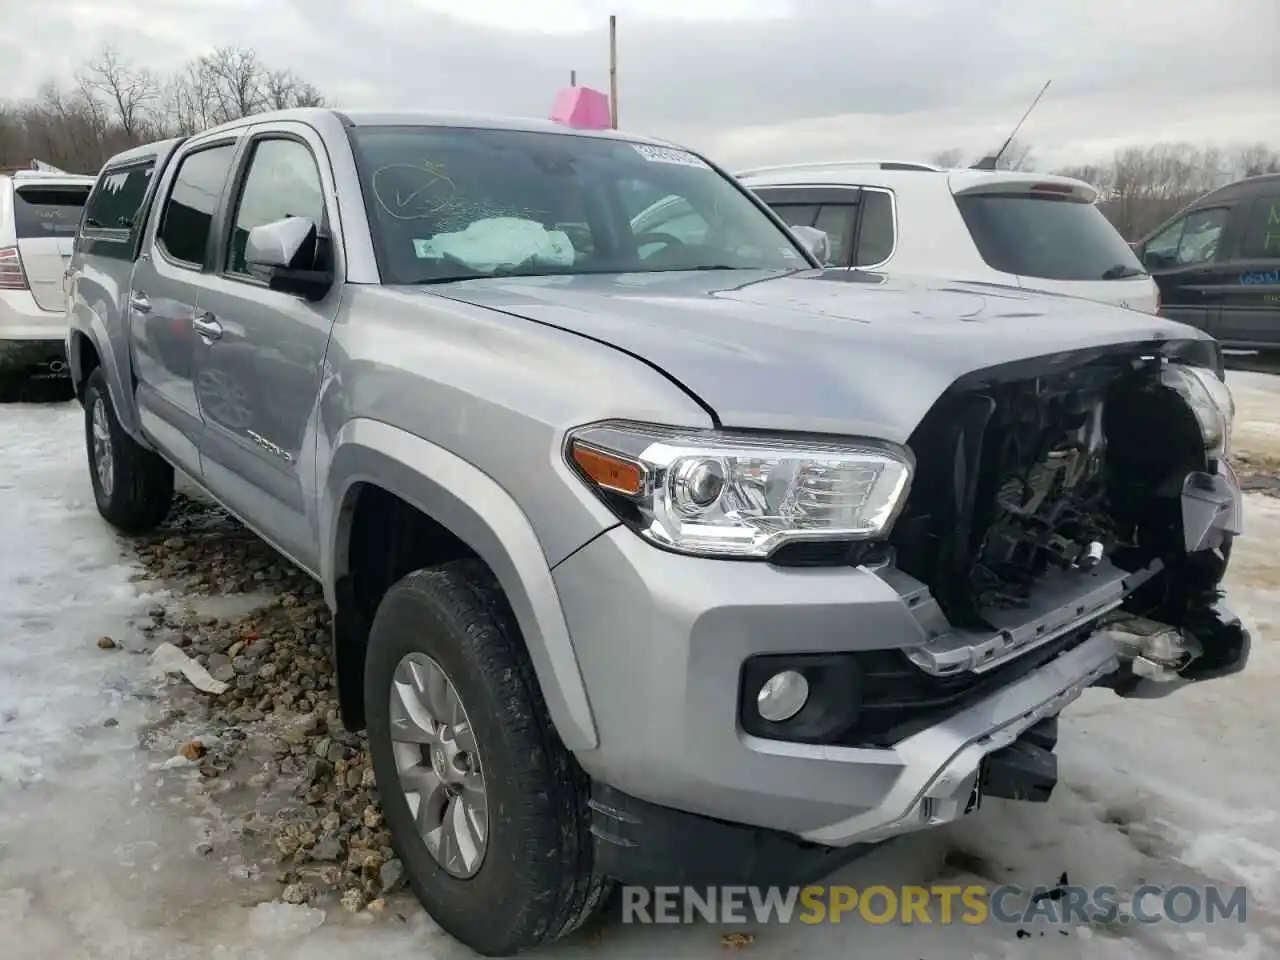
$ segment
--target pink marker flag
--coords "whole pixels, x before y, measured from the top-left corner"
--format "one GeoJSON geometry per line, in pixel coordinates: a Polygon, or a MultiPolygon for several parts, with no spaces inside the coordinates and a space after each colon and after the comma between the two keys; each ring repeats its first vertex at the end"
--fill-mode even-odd
{"type": "Polygon", "coordinates": [[[593,89],[584,87],[567,87],[557,93],[550,117],[551,121],[581,129],[608,129],[612,126],[609,100],[607,95],[593,89]]]}

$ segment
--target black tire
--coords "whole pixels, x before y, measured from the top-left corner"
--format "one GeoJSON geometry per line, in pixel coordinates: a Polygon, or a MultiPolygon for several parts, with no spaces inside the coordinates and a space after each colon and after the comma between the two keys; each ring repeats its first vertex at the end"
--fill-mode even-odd
{"type": "Polygon", "coordinates": [[[450,935],[483,956],[508,957],[558,939],[582,925],[604,902],[610,886],[593,871],[593,849],[589,826],[589,780],[556,735],[509,605],[487,567],[476,561],[461,561],[412,573],[390,588],[379,606],[371,629],[365,675],[365,698],[369,746],[384,813],[411,888],[433,919],[450,935]],[[484,768],[489,814],[488,848],[478,872],[468,879],[457,879],[440,866],[418,834],[409,803],[399,783],[390,730],[390,693],[396,666],[409,653],[426,654],[442,668],[455,687],[471,721],[484,768]]]}
{"type": "Polygon", "coordinates": [[[101,516],[122,532],[132,535],[147,532],[162,523],[171,509],[174,491],[174,470],[166,461],[137,443],[120,425],[101,368],[97,368],[89,375],[84,392],[84,407],[87,460],[96,503],[101,516]],[[108,493],[100,479],[94,440],[94,412],[100,400],[105,412],[111,448],[111,485],[108,493]]]}

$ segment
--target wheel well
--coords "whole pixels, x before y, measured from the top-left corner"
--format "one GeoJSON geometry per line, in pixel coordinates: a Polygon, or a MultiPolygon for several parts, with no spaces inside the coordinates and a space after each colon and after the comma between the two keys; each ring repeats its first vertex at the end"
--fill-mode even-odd
{"type": "Polygon", "coordinates": [[[346,538],[345,565],[339,556],[339,575],[335,587],[337,606],[334,621],[334,653],[343,723],[350,731],[364,728],[363,675],[369,629],[381,599],[393,584],[414,570],[477,556],[473,550],[440,523],[391,492],[372,484],[361,483],[350,492],[342,513],[349,515],[346,538]]]}
{"type": "Polygon", "coordinates": [[[92,342],[85,334],[77,332],[73,336],[71,347],[74,356],[78,361],[78,367],[72,367],[78,370],[78,375],[73,385],[76,398],[83,402],[85,386],[89,377],[95,369],[101,365],[101,360],[97,351],[92,342]]]}

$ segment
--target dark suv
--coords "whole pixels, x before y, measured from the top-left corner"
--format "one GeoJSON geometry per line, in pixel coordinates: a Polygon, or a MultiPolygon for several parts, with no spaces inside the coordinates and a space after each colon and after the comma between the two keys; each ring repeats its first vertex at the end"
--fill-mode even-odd
{"type": "Polygon", "coordinates": [[[1225,346],[1255,349],[1280,348],[1280,174],[1269,174],[1238,181],[1211,192],[1196,200],[1135,245],[1135,250],[1158,283],[1165,316],[1207,330],[1225,346]]]}

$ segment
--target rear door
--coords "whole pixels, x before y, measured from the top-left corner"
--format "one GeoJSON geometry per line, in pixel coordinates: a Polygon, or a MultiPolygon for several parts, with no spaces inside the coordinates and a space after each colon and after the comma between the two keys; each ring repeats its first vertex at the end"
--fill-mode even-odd
{"type": "Polygon", "coordinates": [[[1019,285],[1027,289],[1047,291],[1154,313],[1158,306],[1156,285],[1123,237],[1089,198],[1078,195],[1069,184],[1034,184],[993,182],[990,186],[958,192],[954,198],[979,254],[988,265],[999,272],[1015,276],[1019,285]]]}
{"type": "Polygon", "coordinates": [[[790,226],[814,227],[825,232],[828,237],[830,248],[827,267],[848,268],[853,264],[863,194],[863,190],[856,186],[762,186],[751,190],[769,206],[790,226]]]}
{"type": "Polygon", "coordinates": [[[66,306],[63,277],[71,256],[75,238],[85,203],[92,187],[92,182],[60,181],[52,179],[44,181],[15,180],[14,216],[17,245],[33,298],[40,309],[61,314],[66,306]]]}
{"type": "Polygon", "coordinates": [[[1224,279],[1221,296],[1221,306],[1215,336],[1226,344],[1247,347],[1280,347],[1280,188],[1274,192],[1239,201],[1236,209],[1237,219],[1232,225],[1228,260],[1221,265],[1224,279]]]}
{"type": "Polygon", "coordinates": [[[1222,299],[1229,281],[1229,266],[1225,252],[1226,233],[1231,217],[1232,206],[1228,204],[1201,208],[1187,212],[1165,225],[1140,246],[1141,260],[1157,282],[1162,302],[1161,313],[1170,319],[1188,324],[1217,336],[1222,299]]]}
{"type": "Polygon", "coordinates": [[[238,149],[238,133],[191,145],[171,161],[172,175],[162,184],[132,276],[128,304],[138,409],[141,426],[183,470],[195,477],[201,477],[198,442],[203,426],[194,383],[195,317],[213,249],[214,219],[238,149]]]}

